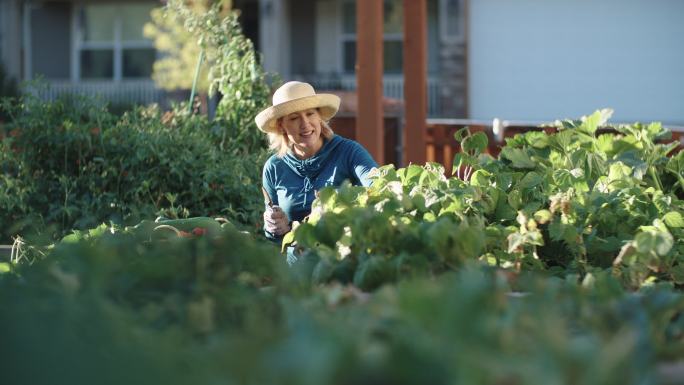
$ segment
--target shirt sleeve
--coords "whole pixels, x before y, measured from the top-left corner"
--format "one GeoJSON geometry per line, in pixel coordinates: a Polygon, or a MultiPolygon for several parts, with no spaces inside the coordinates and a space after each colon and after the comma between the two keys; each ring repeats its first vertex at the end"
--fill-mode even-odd
{"type": "MultiPolygon", "coordinates": [[[[275,179],[273,166],[271,162],[267,161],[263,167],[262,176],[262,188],[268,195],[272,201],[274,205],[278,205],[278,198],[275,187],[275,179]]],[[[264,234],[266,238],[274,242],[278,242],[282,240],[282,237],[279,237],[272,233],[267,231],[264,228],[264,234]]],[[[266,197],[264,195],[264,211],[268,206],[268,202],[266,197]]]]}
{"type": "MultiPolygon", "coordinates": [[[[267,193],[274,205],[279,205],[278,198],[275,186],[275,181],[274,168],[271,162],[267,161],[263,168],[262,177],[262,184],[263,190],[267,193]]],[[[268,197],[264,196],[264,203],[267,207],[268,203],[267,198],[268,197]]]]}
{"type": "Polygon", "coordinates": [[[367,150],[363,146],[356,142],[352,142],[353,146],[350,156],[350,168],[355,176],[359,184],[365,187],[369,187],[373,181],[369,177],[372,170],[378,167],[378,165],[367,150]]]}

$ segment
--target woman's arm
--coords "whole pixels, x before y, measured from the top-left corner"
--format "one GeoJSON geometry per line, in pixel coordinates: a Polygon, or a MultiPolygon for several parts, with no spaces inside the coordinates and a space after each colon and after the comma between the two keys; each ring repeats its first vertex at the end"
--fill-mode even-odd
{"type": "Polygon", "coordinates": [[[350,168],[357,180],[359,185],[367,187],[371,185],[372,181],[370,178],[371,171],[377,168],[378,165],[367,150],[363,146],[356,142],[353,142],[353,147],[350,152],[349,162],[350,168]]]}
{"type": "Polygon", "coordinates": [[[267,238],[275,242],[279,242],[284,234],[289,231],[290,227],[288,217],[278,205],[278,198],[275,187],[275,182],[270,170],[268,161],[262,172],[262,190],[264,198],[265,210],[263,215],[264,225],[264,233],[267,238]]]}

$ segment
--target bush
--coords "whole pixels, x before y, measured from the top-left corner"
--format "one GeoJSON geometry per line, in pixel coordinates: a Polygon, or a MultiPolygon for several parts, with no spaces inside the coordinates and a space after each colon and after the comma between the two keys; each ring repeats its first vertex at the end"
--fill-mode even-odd
{"type": "Polygon", "coordinates": [[[142,244],[127,234],[106,232],[83,242],[56,244],[47,257],[30,264],[15,264],[9,273],[0,273],[0,335],[0,369],[7,384],[337,384],[656,384],[656,363],[682,356],[684,296],[661,285],[634,294],[624,292],[610,275],[598,276],[592,288],[571,282],[527,276],[519,284],[524,293],[511,293],[507,282],[494,270],[468,267],[457,273],[387,285],[373,294],[362,293],[351,286],[329,285],[300,291],[290,286],[284,260],[277,258],[274,247],[257,243],[237,232],[223,234],[221,238],[180,239],[142,244]]]}
{"type": "Polygon", "coordinates": [[[218,92],[222,95],[215,120],[193,115],[186,104],[163,114],[157,107],[138,108],[119,116],[89,98],[69,96],[47,104],[29,95],[19,99],[5,99],[0,105],[10,121],[0,128],[0,168],[3,172],[0,187],[0,242],[9,240],[12,235],[34,229],[49,233],[53,239],[73,229],[90,228],[104,221],[119,224],[130,224],[158,215],[170,217],[203,216],[223,216],[234,222],[252,226],[256,224],[261,212],[260,169],[266,158],[264,135],[256,128],[253,118],[266,104],[270,90],[266,81],[267,75],[259,65],[252,43],[243,36],[234,11],[224,16],[219,5],[200,15],[194,13],[182,2],[171,0],[162,12],[184,26],[206,53],[210,65],[208,81],[211,93],[218,92]]]}
{"type": "Polygon", "coordinates": [[[252,225],[256,223],[261,211],[260,168],[268,154],[257,145],[246,149],[239,143],[229,142],[221,149],[218,144],[222,135],[221,121],[210,122],[206,117],[188,114],[183,106],[163,114],[157,107],[138,108],[119,117],[83,98],[62,99],[49,103],[27,96],[18,103],[7,102],[2,105],[15,118],[3,127],[0,160],[3,182],[0,191],[0,223],[2,240],[6,241],[14,234],[50,227],[52,237],[61,236],[73,228],[84,229],[105,222],[128,224],[159,215],[170,217],[205,216],[223,216],[235,222],[252,225]]]}
{"type": "MultiPolygon", "coordinates": [[[[16,80],[10,77],[6,72],[4,65],[0,62],[0,97],[15,97],[19,95],[19,91],[17,85],[16,80]]],[[[0,110],[0,124],[9,118],[4,114],[2,110],[0,110]]]]}

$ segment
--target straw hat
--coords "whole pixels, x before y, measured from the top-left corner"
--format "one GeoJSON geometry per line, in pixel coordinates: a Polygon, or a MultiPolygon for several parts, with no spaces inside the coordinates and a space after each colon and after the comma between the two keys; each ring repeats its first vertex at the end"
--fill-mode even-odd
{"type": "Polygon", "coordinates": [[[272,100],[272,106],[267,108],[259,113],[255,118],[255,122],[260,130],[267,133],[276,133],[276,122],[278,118],[285,116],[291,113],[313,108],[318,108],[321,117],[325,122],[332,118],[338,111],[340,104],[340,98],[333,94],[316,94],[314,89],[310,84],[296,81],[291,81],[284,84],[275,91],[272,100]]]}

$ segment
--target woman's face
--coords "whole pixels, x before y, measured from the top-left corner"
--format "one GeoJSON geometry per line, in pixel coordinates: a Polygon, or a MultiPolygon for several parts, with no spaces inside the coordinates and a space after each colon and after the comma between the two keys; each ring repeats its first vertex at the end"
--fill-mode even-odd
{"type": "Polygon", "coordinates": [[[290,143],[294,145],[293,149],[296,155],[307,157],[314,155],[322,146],[323,143],[321,135],[321,118],[317,109],[309,109],[288,114],[279,121],[279,126],[287,136],[290,143]]]}

